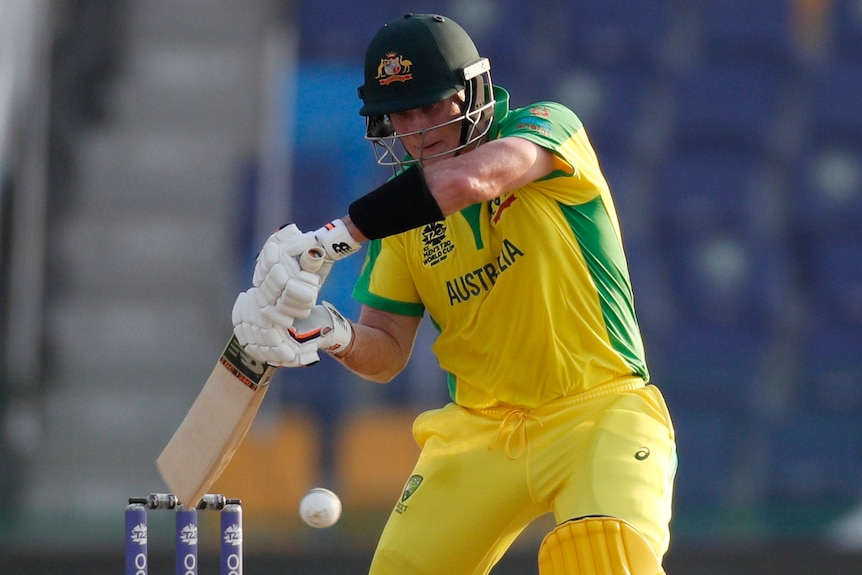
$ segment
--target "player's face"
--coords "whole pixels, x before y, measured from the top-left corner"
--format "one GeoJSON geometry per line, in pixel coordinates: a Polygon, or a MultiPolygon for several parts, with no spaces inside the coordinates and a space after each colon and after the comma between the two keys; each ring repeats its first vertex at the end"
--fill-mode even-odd
{"type": "Polygon", "coordinates": [[[457,94],[451,98],[426,106],[398,113],[390,114],[390,119],[396,134],[402,135],[400,140],[409,154],[427,165],[449,156],[443,152],[459,147],[461,131],[461,121],[454,121],[462,116],[463,94],[457,94]]]}

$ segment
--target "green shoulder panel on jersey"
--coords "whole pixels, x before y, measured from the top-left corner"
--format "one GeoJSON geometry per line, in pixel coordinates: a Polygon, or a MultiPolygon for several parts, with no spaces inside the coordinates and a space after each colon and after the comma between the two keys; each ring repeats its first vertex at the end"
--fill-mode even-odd
{"type": "MultiPolygon", "coordinates": [[[[556,102],[543,101],[510,112],[500,122],[499,137],[516,136],[526,139],[559,155],[557,150],[583,128],[582,123],[575,113],[568,108],[556,102]]],[[[557,169],[541,179],[542,181],[572,174],[557,169]]]]}
{"type": "Polygon", "coordinates": [[[635,312],[630,278],[621,245],[617,239],[609,216],[600,196],[582,205],[559,205],[579,244],[590,272],[595,282],[610,342],[634,373],[649,382],[644,348],[635,312]]]}
{"type": "Polygon", "coordinates": [[[363,304],[382,311],[408,316],[423,317],[425,309],[422,304],[396,301],[376,295],[369,291],[371,274],[381,248],[381,239],[369,241],[367,249],[366,258],[361,272],[352,291],[352,297],[363,304]]]}

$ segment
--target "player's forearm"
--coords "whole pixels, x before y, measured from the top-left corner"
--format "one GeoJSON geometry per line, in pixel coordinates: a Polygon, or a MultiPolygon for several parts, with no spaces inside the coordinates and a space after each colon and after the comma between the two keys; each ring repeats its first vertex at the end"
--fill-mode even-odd
{"type": "Polygon", "coordinates": [[[353,324],[354,331],[353,340],[342,353],[336,353],[330,354],[346,367],[363,378],[380,383],[387,383],[403,370],[409,356],[410,350],[405,351],[397,340],[382,330],[360,324],[353,324]]]}
{"type": "Polygon", "coordinates": [[[554,169],[554,158],[551,152],[523,138],[511,137],[490,141],[471,151],[427,166],[424,170],[425,181],[431,194],[443,213],[449,215],[471,205],[491,200],[505,193],[522,187],[545,176],[554,169]]]}

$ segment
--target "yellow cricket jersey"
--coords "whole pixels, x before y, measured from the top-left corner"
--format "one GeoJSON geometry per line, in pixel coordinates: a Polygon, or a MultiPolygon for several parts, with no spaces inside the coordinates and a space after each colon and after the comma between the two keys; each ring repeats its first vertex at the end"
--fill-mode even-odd
{"type": "Polygon", "coordinates": [[[559,103],[543,102],[509,112],[507,92],[496,87],[497,106],[492,134],[496,137],[523,137],[552,151],[559,160],[558,169],[546,177],[486,203],[471,206],[436,223],[371,242],[353,296],[363,304],[392,313],[421,316],[427,311],[440,333],[432,347],[442,368],[449,373],[450,395],[455,403],[474,409],[504,404],[531,408],[561,397],[575,395],[619,378],[635,376],[648,380],[644,349],[634,309],[633,296],[615,208],[595,154],[578,117],[559,103]]]}

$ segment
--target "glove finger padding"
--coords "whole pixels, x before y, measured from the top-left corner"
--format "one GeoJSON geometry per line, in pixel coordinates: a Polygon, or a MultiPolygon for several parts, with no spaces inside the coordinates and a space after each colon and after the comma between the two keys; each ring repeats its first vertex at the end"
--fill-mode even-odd
{"type": "Polygon", "coordinates": [[[277,245],[268,241],[261,249],[257,257],[252,280],[252,286],[259,287],[274,265],[279,263],[279,257],[280,251],[277,245]]]}
{"type": "Polygon", "coordinates": [[[251,288],[237,297],[232,312],[232,320],[234,324],[234,332],[239,342],[251,356],[270,365],[286,367],[294,367],[316,363],[319,359],[316,344],[299,342],[292,338],[286,328],[273,324],[259,306],[258,288],[251,288]]]}
{"type": "Polygon", "coordinates": [[[280,296],[286,284],[292,280],[306,284],[312,289],[319,290],[322,283],[319,276],[301,269],[297,260],[288,260],[274,264],[256,287],[260,288],[266,300],[272,303],[276,302],[280,296]]]}
{"type": "Polygon", "coordinates": [[[284,264],[290,261],[297,262],[301,254],[318,245],[318,241],[314,233],[308,232],[303,234],[295,224],[289,224],[270,236],[258,254],[252,280],[252,284],[256,287],[262,283],[274,265],[279,263],[284,264]]]}
{"type": "Polygon", "coordinates": [[[250,288],[249,290],[240,293],[235,301],[232,311],[232,322],[234,326],[245,325],[252,325],[260,327],[273,326],[272,322],[263,314],[262,309],[267,305],[265,300],[260,294],[260,288],[250,288]]]}
{"type": "Polygon", "coordinates": [[[275,323],[284,327],[291,327],[294,318],[305,318],[316,303],[321,286],[321,278],[315,274],[300,269],[298,264],[295,260],[274,265],[259,287],[261,295],[266,305],[262,306],[264,313],[275,323]]]}
{"type": "Polygon", "coordinates": [[[283,286],[278,302],[285,302],[276,306],[296,305],[288,302],[298,302],[300,307],[309,312],[311,308],[316,304],[316,300],[320,289],[320,279],[317,275],[304,271],[300,271],[297,275],[291,276],[283,286]]]}
{"type": "Polygon", "coordinates": [[[266,275],[274,264],[279,263],[282,243],[289,241],[294,236],[300,235],[302,233],[295,224],[288,224],[269,236],[257,255],[255,268],[253,274],[252,285],[256,287],[260,285],[266,275]]]}
{"type": "Polygon", "coordinates": [[[245,324],[260,327],[273,327],[277,326],[285,329],[290,327],[294,321],[293,317],[288,315],[280,316],[278,323],[272,321],[271,315],[279,315],[271,311],[272,305],[268,303],[260,288],[252,288],[238,295],[232,311],[232,323],[236,326],[245,324]]]}

